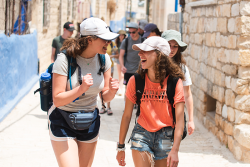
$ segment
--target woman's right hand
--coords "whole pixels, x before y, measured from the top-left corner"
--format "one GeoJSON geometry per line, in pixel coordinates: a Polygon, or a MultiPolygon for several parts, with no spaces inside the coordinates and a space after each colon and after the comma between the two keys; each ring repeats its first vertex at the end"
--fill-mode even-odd
{"type": "Polygon", "coordinates": [[[125,158],[125,151],[118,151],[117,154],[116,158],[118,162],[119,165],[121,166],[125,166],[126,165],[125,158]]]}
{"type": "Polygon", "coordinates": [[[121,71],[125,74],[127,70],[125,66],[122,66],[121,69],[121,71]]]}
{"type": "Polygon", "coordinates": [[[82,80],[82,84],[80,86],[83,93],[85,93],[89,88],[89,87],[93,85],[93,79],[91,73],[86,74],[85,76],[83,76],[82,80]]]}

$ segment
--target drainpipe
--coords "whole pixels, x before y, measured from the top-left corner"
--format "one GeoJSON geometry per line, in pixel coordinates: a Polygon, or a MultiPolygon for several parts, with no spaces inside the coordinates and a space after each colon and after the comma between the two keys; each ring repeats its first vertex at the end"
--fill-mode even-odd
{"type": "Polygon", "coordinates": [[[5,7],[5,35],[7,35],[7,13],[8,5],[8,1],[6,0],[5,4],[6,2],[5,7]]]}
{"type": "Polygon", "coordinates": [[[14,31],[14,18],[15,14],[14,16],[15,12],[14,14],[15,8],[15,0],[13,0],[12,13],[12,29],[11,33],[15,32],[14,31]]]}
{"type": "Polygon", "coordinates": [[[146,13],[148,23],[149,21],[149,10],[150,0],[147,0],[146,13]]]}
{"type": "Polygon", "coordinates": [[[185,0],[180,0],[179,2],[181,6],[181,11],[179,21],[180,19],[180,23],[179,27],[181,35],[181,40],[183,40],[183,30],[182,32],[183,25],[182,27],[183,23],[183,16],[185,5],[185,0]]]}
{"type": "Polygon", "coordinates": [[[179,30],[181,34],[181,40],[183,40],[182,38],[183,30],[182,32],[183,25],[182,27],[183,23],[183,9],[181,9],[181,11],[179,15],[179,30]]]}
{"type": "Polygon", "coordinates": [[[175,0],[175,12],[178,12],[178,0],[175,0]]]}

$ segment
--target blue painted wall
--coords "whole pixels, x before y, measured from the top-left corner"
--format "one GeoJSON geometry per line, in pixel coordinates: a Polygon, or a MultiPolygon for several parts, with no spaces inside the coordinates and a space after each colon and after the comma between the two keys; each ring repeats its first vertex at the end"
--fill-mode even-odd
{"type": "Polygon", "coordinates": [[[125,30],[125,18],[124,16],[121,20],[117,21],[110,21],[110,27],[113,32],[118,32],[120,30],[125,30]]]}
{"type": "Polygon", "coordinates": [[[26,35],[16,35],[14,34],[9,37],[5,36],[5,34],[0,34],[0,94],[0,123],[3,119],[15,106],[30,90],[34,84],[38,81],[38,73],[37,75],[38,67],[37,44],[37,33],[35,30],[34,33],[26,35]]]}

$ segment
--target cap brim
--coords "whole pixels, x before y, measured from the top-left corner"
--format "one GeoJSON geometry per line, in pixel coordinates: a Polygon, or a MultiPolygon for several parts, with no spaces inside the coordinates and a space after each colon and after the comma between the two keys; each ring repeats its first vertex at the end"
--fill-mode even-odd
{"type": "Polygon", "coordinates": [[[147,38],[149,36],[150,32],[149,30],[148,32],[144,32],[143,37],[143,38],[147,38]]]}
{"type": "Polygon", "coordinates": [[[147,51],[151,51],[156,49],[144,43],[140,43],[142,44],[134,44],[132,47],[133,50],[140,51],[140,50],[147,51]]]}
{"type": "Polygon", "coordinates": [[[74,28],[70,28],[66,30],[70,31],[74,31],[76,29],[74,28]]]}
{"type": "Polygon", "coordinates": [[[101,35],[95,35],[98,37],[105,40],[112,40],[118,37],[119,35],[119,34],[111,32],[106,33],[101,35]]]}
{"type": "Polygon", "coordinates": [[[168,41],[175,40],[181,48],[181,52],[185,51],[186,47],[187,49],[187,44],[175,38],[167,38],[166,40],[168,41]]]}
{"type": "Polygon", "coordinates": [[[140,26],[138,27],[144,31],[144,26],[140,26]]]}

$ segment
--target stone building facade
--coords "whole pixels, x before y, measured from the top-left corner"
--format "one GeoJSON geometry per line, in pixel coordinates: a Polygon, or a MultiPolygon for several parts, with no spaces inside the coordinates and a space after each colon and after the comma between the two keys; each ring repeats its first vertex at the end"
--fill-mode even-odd
{"type": "MultiPolygon", "coordinates": [[[[38,50],[38,55],[40,67],[39,71],[44,72],[51,62],[52,42],[53,38],[63,33],[63,26],[65,22],[70,21],[74,24],[76,29],[78,29],[78,24],[82,19],[84,17],[90,17],[90,4],[89,0],[33,0],[28,2],[28,13],[29,29],[31,32],[35,29],[37,30],[38,50]],[[87,14],[84,10],[87,10],[85,9],[89,9],[87,14]]],[[[0,0],[0,23],[4,23],[0,27],[0,33],[5,33],[5,15],[6,9],[5,11],[6,1],[4,0],[0,0]]],[[[13,1],[10,1],[6,6],[10,5],[10,12],[6,14],[8,15],[7,19],[8,19],[7,29],[9,32],[12,28],[12,11],[13,1]],[[10,18],[8,18],[10,14],[10,18]]],[[[16,0],[15,3],[14,13],[15,13],[14,20],[15,22],[17,18],[19,13],[19,7],[20,3],[16,0]]],[[[78,33],[75,30],[73,37],[78,33]]]]}
{"type": "MultiPolygon", "coordinates": [[[[185,59],[190,71],[191,77],[193,82],[192,89],[194,104],[194,113],[203,124],[231,151],[238,160],[250,163],[250,50],[250,0],[205,0],[192,2],[191,0],[186,0],[186,4],[183,16],[183,22],[182,26],[183,36],[183,40],[188,44],[188,48],[184,53],[185,59]]],[[[181,14],[177,14],[168,16],[169,28],[178,30],[178,19],[181,14]]]]}
{"type": "MultiPolygon", "coordinates": [[[[150,0],[149,11],[149,22],[152,23],[156,24],[158,28],[162,31],[163,31],[167,30],[169,26],[168,23],[168,15],[175,12],[175,0],[150,0]]],[[[178,6],[177,10],[179,13],[181,9],[180,6],[178,6]]],[[[179,19],[178,22],[179,24],[179,19]]]]}
{"type": "MultiPolygon", "coordinates": [[[[37,30],[38,48],[38,56],[40,63],[40,72],[41,72],[45,71],[51,62],[52,44],[52,40],[57,36],[62,34],[63,32],[63,26],[65,22],[70,21],[74,24],[76,29],[77,29],[77,18],[78,12],[77,8],[78,2],[77,0],[32,0],[32,13],[31,26],[37,30]]],[[[75,30],[73,36],[77,34],[75,30]]]]}

